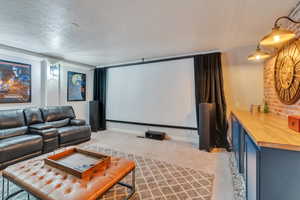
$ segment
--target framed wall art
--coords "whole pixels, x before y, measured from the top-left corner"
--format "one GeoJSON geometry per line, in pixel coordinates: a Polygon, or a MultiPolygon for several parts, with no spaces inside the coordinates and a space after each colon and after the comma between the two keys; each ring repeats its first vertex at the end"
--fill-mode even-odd
{"type": "Polygon", "coordinates": [[[85,101],[86,99],[86,74],[75,72],[68,71],[67,74],[67,101],[85,101]]]}
{"type": "Polygon", "coordinates": [[[11,61],[1,60],[0,61],[0,103],[27,103],[31,102],[31,65],[29,64],[20,63],[11,61]]]}

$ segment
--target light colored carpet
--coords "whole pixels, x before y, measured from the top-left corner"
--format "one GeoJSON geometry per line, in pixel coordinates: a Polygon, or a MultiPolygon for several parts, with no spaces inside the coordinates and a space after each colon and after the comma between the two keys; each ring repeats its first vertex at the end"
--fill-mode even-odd
{"type": "MultiPolygon", "coordinates": [[[[225,152],[213,153],[208,153],[204,151],[200,151],[197,149],[198,145],[197,143],[192,143],[173,140],[158,141],[154,140],[137,138],[136,134],[109,130],[107,131],[103,131],[96,133],[92,133],[92,140],[86,143],[80,144],[81,147],[89,145],[98,145],[102,147],[112,149],[129,154],[139,155],[145,157],[161,161],[185,168],[191,168],[198,171],[199,170],[209,174],[213,174],[214,175],[212,200],[234,200],[234,195],[231,170],[229,161],[230,153],[225,152]]],[[[237,188],[235,183],[235,190],[240,188],[237,188]]]]}
{"type": "MultiPolygon", "coordinates": [[[[148,200],[152,199],[157,200],[175,200],[179,199],[186,200],[190,199],[197,200],[210,200],[212,195],[213,175],[197,170],[181,167],[165,162],[132,154],[130,154],[102,147],[94,144],[95,145],[90,145],[84,146],[84,148],[103,153],[108,155],[127,158],[135,161],[137,165],[136,174],[136,194],[130,199],[135,200],[148,200]]],[[[102,199],[105,200],[116,200],[123,199],[127,194],[127,189],[118,185],[117,185],[109,191],[102,199]]],[[[23,200],[27,199],[27,194],[23,192],[11,199],[14,200],[23,200]]],[[[10,192],[18,190],[17,186],[10,184],[10,192]]],[[[130,183],[131,177],[129,176],[124,179],[124,182],[130,183]]],[[[32,200],[36,198],[31,197],[32,200]]]]}
{"type": "Polygon", "coordinates": [[[111,148],[123,152],[125,152],[143,156],[154,159],[163,161],[174,164],[178,166],[191,168],[196,170],[200,170],[210,174],[214,174],[213,195],[211,200],[233,200],[234,196],[231,170],[229,161],[230,153],[226,152],[209,153],[205,151],[199,151],[197,141],[193,143],[189,142],[170,140],[158,141],[149,139],[137,138],[135,133],[129,132],[121,132],[112,130],[108,130],[92,134],[92,140],[87,143],[92,144],[97,144],[107,148],[111,148]]]}

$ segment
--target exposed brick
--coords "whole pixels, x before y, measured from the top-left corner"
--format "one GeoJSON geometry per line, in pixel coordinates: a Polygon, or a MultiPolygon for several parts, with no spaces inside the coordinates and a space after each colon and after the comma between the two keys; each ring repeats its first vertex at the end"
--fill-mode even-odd
{"type": "Polygon", "coordinates": [[[265,62],[264,69],[264,97],[269,107],[269,111],[276,114],[284,116],[293,115],[300,115],[300,100],[293,105],[286,105],[280,102],[280,101],[275,90],[274,83],[274,67],[276,58],[274,57],[265,62]]]}

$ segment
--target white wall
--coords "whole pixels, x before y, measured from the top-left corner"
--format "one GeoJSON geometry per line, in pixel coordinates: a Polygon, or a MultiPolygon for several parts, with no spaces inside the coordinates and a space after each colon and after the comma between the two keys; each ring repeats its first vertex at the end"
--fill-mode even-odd
{"type": "Polygon", "coordinates": [[[33,65],[32,66],[32,103],[21,103],[0,104],[0,109],[9,109],[31,107],[36,107],[60,105],[72,105],[76,114],[77,118],[86,119],[89,123],[89,116],[88,101],[92,100],[93,96],[93,68],[85,67],[85,66],[41,57],[18,52],[0,49],[0,59],[14,61],[33,65]],[[86,74],[87,86],[86,101],[67,102],[67,71],[71,71],[78,72],[86,74]],[[52,79],[49,75],[50,63],[59,63],[61,67],[60,70],[60,76],[56,79],[52,79]]]}
{"type": "Polygon", "coordinates": [[[243,110],[249,110],[251,104],[263,104],[263,91],[264,87],[263,80],[263,64],[260,62],[252,62],[247,60],[247,56],[251,51],[255,50],[255,45],[250,47],[246,47],[234,49],[227,51],[222,53],[223,76],[224,78],[224,87],[225,95],[227,103],[228,111],[235,108],[243,110]]]}
{"type": "Polygon", "coordinates": [[[63,105],[72,105],[76,113],[77,118],[86,119],[88,124],[89,120],[89,110],[88,105],[89,107],[89,101],[93,100],[93,78],[94,70],[92,69],[88,69],[85,67],[78,66],[62,62],[61,67],[61,81],[60,79],[61,90],[60,103],[63,105]],[[69,71],[78,72],[86,74],[86,101],[76,101],[68,102],[67,99],[67,72],[69,71]]]}

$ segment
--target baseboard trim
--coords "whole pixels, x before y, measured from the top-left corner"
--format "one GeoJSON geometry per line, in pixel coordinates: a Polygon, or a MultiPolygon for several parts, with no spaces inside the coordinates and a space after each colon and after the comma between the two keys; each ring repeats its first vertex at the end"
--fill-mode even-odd
{"type": "Polygon", "coordinates": [[[118,123],[129,124],[145,126],[159,127],[166,128],[180,129],[191,130],[199,130],[196,128],[192,127],[176,126],[171,125],[157,124],[146,123],[136,122],[127,121],[123,121],[107,119],[105,120],[108,122],[118,123]]]}

